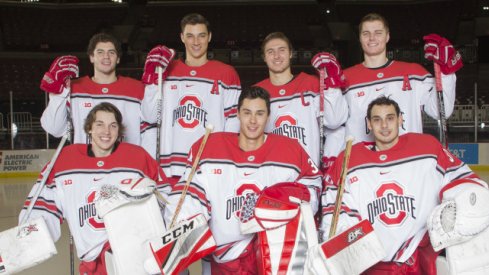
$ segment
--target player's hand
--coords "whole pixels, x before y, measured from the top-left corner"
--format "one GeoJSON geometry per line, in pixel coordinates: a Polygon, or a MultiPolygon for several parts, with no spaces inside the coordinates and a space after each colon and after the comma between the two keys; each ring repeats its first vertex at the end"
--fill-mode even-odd
{"type": "Polygon", "coordinates": [[[155,47],[148,53],[145,64],[144,71],[142,78],[142,82],[146,84],[157,84],[158,79],[158,75],[156,69],[158,67],[162,67],[163,71],[163,80],[166,76],[166,70],[169,64],[175,55],[175,51],[163,45],[159,45],[155,47]]]}
{"type": "Polygon", "coordinates": [[[79,76],[79,66],[78,68],[79,59],[75,56],[69,56],[61,56],[55,59],[52,64],[49,70],[44,75],[41,81],[40,88],[44,91],[49,93],[60,94],[65,87],[69,85],[71,78],[75,78],[79,76]]]}
{"type": "Polygon", "coordinates": [[[335,56],[329,53],[325,52],[320,52],[311,59],[311,63],[314,68],[319,72],[324,69],[327,75],[324,81],[325,87],[326,89],[331,88],[341,88],[346,86],[346,80],[342,70],[339,61],[335,57],[335,56]]]}
{"type": "Polygon", "coordinates": [[[453,46],[447,39],[436,34],[430,34],[423,37],[425,42],[424,49],[424,55],[426,59],[431,60],[435,62],[440,65],[441,71],[445,74],[449,74],[454,73],[458,70],[463,66],[462,58],[459,52],[455,50],[453,46]]]}

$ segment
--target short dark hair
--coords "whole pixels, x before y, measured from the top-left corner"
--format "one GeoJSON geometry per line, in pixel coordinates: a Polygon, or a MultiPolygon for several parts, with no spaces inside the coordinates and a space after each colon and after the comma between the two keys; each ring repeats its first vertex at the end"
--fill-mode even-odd
{"type": "Polygon", "coordinates": [[[84,130],[87,135],[88,135],[91,129],[92,125],[95,121],[96,117],[96,113],[99,111],[102,111],[114,114],[114,116],[119,127],[118,133],[118,137],[122,137],[125,129],[124,125],[122,123],[122,115],[118,108],[114,105],[108,102],[102,102],[97,105],[91,110],[90,111],[85,120],[84,126],[84,130]]]}
{"type": "Polygon", "coordinates": [[[87,49],[87,53],[90,57],[91,56],[93,55],[95,50],[98,43],[103,42],[101,43],[111,42],[114,46],[118,57],[120,58],[122,55],[122,49],[120,41],[114,36],[110,34],[102,32],[103,33],[98,33],[92,36],[89,42],[87,49]]]}
{"type": "Polygon", "coordinates": [[[358,27],[359,33],[360,34],[361,34],[363,23],[367,22],[376,21],[378,21],[377,20],[382,22],[385,28],[387,33],[389,33],[389,24],[385,17],[377,13],[370,13],[366,15],[361,19],[361,20],[358,27]]]}
{"type": "Polygon", "coordinates": [[[184,16],[180,22],[181,32],[182,33],[184,32],[185,26],[190,25],[203,24],[206,26],[208,33],[211,33],[210,23],[209,22],[205,17],[200,14],[196,13],[192,13],[184,16]]]}
{"type": "Polygon", "coordinates": [[[395,100],[391,99],[388,97],[384,95],[383,95],[381,96],[380,96],[371,102],[370,103],[368,106],[367,111],[367,119],[369,120],[371,119],[371,115],[372,109],[374,106],[394,106],[396,113],[396,114],[399,118],[400,114],[400,108],[398,104],[395,100]]]}
{"type": "Polygon", "coordinates": [[[257,86],[253,86],[243,90],[240,95],[238,101],[238,111],[239,111],[243,103],[244,99],[255,99],[260,98],[264,100],[265,101],[268,115],[270,114],[270,96],[267,90],[257,86]]]}
{"type": "Polygon", "coordinates": [[[290,52],[294,51],[291,43],[289,39],[284,33],[280,32],[272,32],[265,37],[261,45],[261,51],[263,56],[265,53],[265,47],[267,43],[271,40],[276,39],[280,39],[286,42],[289,48],[290,52]]]}

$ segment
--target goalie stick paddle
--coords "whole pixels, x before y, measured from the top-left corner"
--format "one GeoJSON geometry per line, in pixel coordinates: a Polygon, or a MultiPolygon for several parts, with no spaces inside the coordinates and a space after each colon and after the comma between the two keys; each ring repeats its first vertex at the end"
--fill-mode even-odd
{"type": "Polygon", "coordinates": [[[186,194],[187,191],[191,181],[196,171],[196,169],[200,160],[201,155],[205,147],[208,138],[210,134],[213,130],[213,125],[209,124],[207,124],[205,134],[201,143],[198,151],[193,162],[190,173],[187,179],[181,195],[179,199],[178,203],[169,228],[173,228],[177,219],[185,198],[186,194]]]}
{"type": "Polygon", "coordinates": [[[447,125],[447,121],[445,111],[444,101],[443,94],[443,88],[441,80],[441,76],[440,65],[436,63],[434,63],[435,84],[438,98],[439,119],[440,123],[440,136],[439,134],[440,143],[442,143],[443,147],[448,148],[447,125]]]}
{"type": "Polygon", "coordinates": [[[329,235],[330,240],[336,233],[337,224],[338,224],[339,215],[341,211],[342,198],[344,190],[344,186],[348,169],[348,165],[350,157],[353,142],[354,138],[351,136],[346,137],[346,147],[344,153],[339,183],[338,182],[337,194],[335,202],[335,207],[333,213],[331,225],[329,235]]]}
{"type": "Polygon", "coordinates": [[[159,160],[160,148],[161,140],[161,136],[160,129],[161,131],[162,114],[163,94],[163,82],[162,84],[163,78],[163,68],[161,67],[157,67],[158,81],[158,90],[159,96],[157,104],[157,124],[156,128],[157,133],[156,142],[156,151],[155,158],[158,162],[159,160]]]}

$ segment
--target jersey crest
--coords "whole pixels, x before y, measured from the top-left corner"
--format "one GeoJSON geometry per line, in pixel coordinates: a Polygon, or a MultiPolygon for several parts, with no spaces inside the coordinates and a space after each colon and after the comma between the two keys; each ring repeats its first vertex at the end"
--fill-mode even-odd
{"type": "Polygon", "coordinates": [[[386,226],[396,226],[401,225],[410,215],[413,219],[417,219],[414,215],[415,205],[415,198],[404,194],[404,188],[395,181],[392,181],[381,184],[375,192],[376,196],[376,199],[368,204],[367,207],[369,220],[371,224],[375,224],[376,218],[386,226]]]}
{"type": "Polygon", "coordinates": [[[230,220],[233,217],[239,220],[241,215],[241,209],[246,199],[247,194],[253,193],[258,194],[261,192],[261,188],[254,183],[243,183],[237,187],[233,196],[229,197],[226,201],[226,220],[230,220]]]}
{"type": "Polygon", "coordinates": [[[79,208],[78,211],[78,215],[79,223],[80,227],[82,227],[86,224],[87,224],[95,230],[98,230],[105,229],[105,226],[102,220],[98,216],[96,212],[95,202],[95,197],[96,191],[91,191],[88,195],[86,199],[87,203],[79,208]]]}
{"type": "Polygon", "coordinates": [[[295,139],[305,146],[307,146],[305,139],[306,137],[305,132],[305,128],[298,125],[297,120],[293,115],[289,114],[284,114],[286,115],[281,115],[277,117],[273,124],[275,128],[272,131],[272,133],[280,135],[289,137],[290,138],[295,139]]]}
{"type": "Polygon", "coordinates": [[[177,123],[181,125],[182,128],[188,129],[192,129],[201,124],[205,127],[207,122],[207,114],[206,110],[202,108],[203,101],[198,97],[194,95],[186,95],[180,99],[177,108],[173,110],[173,126],[177,123]]]}

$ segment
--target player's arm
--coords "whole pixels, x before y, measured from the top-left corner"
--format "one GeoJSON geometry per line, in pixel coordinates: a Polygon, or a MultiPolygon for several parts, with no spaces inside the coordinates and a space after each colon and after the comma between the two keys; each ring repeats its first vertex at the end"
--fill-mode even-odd
{"type": "Polygon", "coordinates": [[[224,84],[227,86],[223,89],[224,97],[224,112],[225,120],[224,131],[229,132],[239,132],[239,121],[237,118],[237,109],[238,99],[240,95],[241,91],[241,85],[239,77],[236,71],[233,69],[230,70],[227,83],[224,84]]]}
{"type": "MultiPolygon", "coordinates": [[[[452,114],[454,106],[456,94],[456,71],[463,67],[461,55],[456,51],[451,43],[447,39],[436,34],[430,34],[423,37],[425,43],[424,50],[426,59],[432,61],[440,66],[443,95],[445,107],[445,113],[447,118],[452,114]]],[[[438,110],[438,101],[434,79],[429,78],[422,82],[426,90],[429,90],[429,99],[423,103],[425,112],[430,116],[438,120],[439,113],[438,110]]]]}
{"type": "Polygon", "coordinates": [[[310,193],[310,203],[314,214],[318,211],[319,199],[322,188],[322,172],[314,162],[309,156],[305,150],[299,145],[299,153],[301,157],[301,170],[300,174],[295,181],[307,187],[310,193]]]}
{"type": "Polygon", "coordinates": [[[50,94],[49,95],[49,102],[40,119],[43,129],[55,137],[60,137],[65,134],[68,128],[68,107],[71,88],[70,84],[72,78],[78,77],[79,73],[78,64],[78,59],[74,56],[61,56],[54,60],[49,70],[44,75],[41,81],[40,89],[50,94]]]}
{"type": "Polygon", "coordinates": [[[163,45],[156,45],[148,54],[145,63],[142,81],[145,85],[144,97],[141,106],[141,114],[143,120],[149,123],[155,123],[157,120],[159,106],[163,91],[160,91],[158,85],[158,75],[157,68],[160,67],[163,69],[162,74],[162,80],[166,79],[169,72],[168,67],[175,55],[175,51],[163,45]]]}

